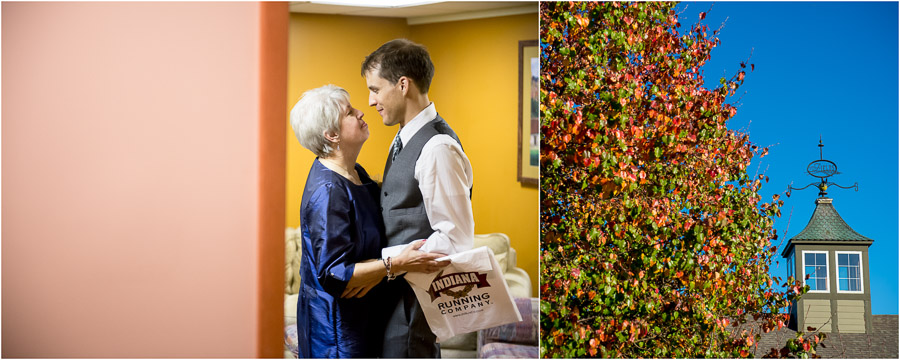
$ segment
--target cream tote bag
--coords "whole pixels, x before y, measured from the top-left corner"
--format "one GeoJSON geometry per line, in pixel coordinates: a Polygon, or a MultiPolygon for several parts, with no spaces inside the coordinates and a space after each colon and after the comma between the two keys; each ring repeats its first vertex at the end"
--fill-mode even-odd
{"type": "Polygon", "coordinates": [[[428,274],[420,273],[408,273],[404,276],[413,289],[426,317],[429,326],[436,336],[439,343],[452,337],[457,334],[466,333],[515,322],[522,321],[521,315],[514,303],[507,284],[491,249],[485,246],[445,257],[451,259],[451,264],[440,271],[428,274]]]}

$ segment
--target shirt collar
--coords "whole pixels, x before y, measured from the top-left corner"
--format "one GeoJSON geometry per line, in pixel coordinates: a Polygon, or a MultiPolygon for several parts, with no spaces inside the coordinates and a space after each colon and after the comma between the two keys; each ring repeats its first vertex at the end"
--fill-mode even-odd
{"type": "Polygon", "coordinates": [[[437,114],[434,103],[432,102],[423,110],[404,126],[399,130],[399,134],[402,144],[405,146],[412,137],[425,125],[432,120],[436,118],[437,114]]]}

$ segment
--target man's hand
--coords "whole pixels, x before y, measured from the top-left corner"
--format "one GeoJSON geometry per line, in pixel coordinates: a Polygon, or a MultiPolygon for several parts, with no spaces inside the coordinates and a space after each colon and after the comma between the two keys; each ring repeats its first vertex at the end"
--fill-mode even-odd
{"type": "Polygon", "coordinates": [[[417,250],[424,245],[425,240],[415,240],[410,246],[405,249],[396,257],[392,258],[392,272],[417,272],[430,273],[435,272],[447,266],[451,263],[449,260],[440,261],[436,261],[436,259],[447,256],[445,254],[435,253],[428,253],[417,250]]]}

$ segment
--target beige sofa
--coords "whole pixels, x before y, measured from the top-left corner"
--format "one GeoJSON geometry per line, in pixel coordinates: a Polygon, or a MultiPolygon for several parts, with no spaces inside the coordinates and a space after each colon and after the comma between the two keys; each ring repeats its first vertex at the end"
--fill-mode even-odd
{"type": "MultiPolygon", "coordinates": [[[[300,286],[299,275],[301,241],[299,229],[287,227],[285,231],[285,300],[284,304],[285,324],[285,358],[295,358],[294,354],[289,350],[291,332],[295,331],[297,295],[300,286]]],[[[487,246],[491,248],[503,272],[511,293],[515,297],[522,297],[527,298],[532,296],[532,286],[530,277],[524,270],[516,266],[516,250],[510,246],[510,240],[505,234],[499,233],[475,235],[474,247],[487,246]]],[[[477,336],[475,332],[467,334],[461,334],[449,339],[441,344],[442,349],[441,354],[443,358],[475,358],[477,354],[477,336]]]]}

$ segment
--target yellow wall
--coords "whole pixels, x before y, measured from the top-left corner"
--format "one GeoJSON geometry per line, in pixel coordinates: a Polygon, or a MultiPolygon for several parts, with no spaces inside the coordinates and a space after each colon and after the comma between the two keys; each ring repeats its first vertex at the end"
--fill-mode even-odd
{"type": "MultiPolygon", "coordinates": [[[[307,14],[292,14],[290,39],[289,106],[293,105],[304,90],[330,83],[343,87],[350,92],[352,105],[365,111],[365,118],[370,125],[370,137],[357,161],[374,177],[380,178],[390,144],[398,127],[384,127],[377,112],[367,106],[367,89],[358,69],[364,57],[386,41],[399,37],[406,37],[427,47],[435,65],[435,74],[429,94],[437,109],[459,136],[473,167],[474,175],[473,205],[476,233],[502,232],[508,235],[518,254],[518,266],[526,270],[531,278],[533,297],[538,295],[539,200],[536,186],[522,186],[517,180],[518,90],[518,41],[538,39],[538,14],[530,14],[409,26],[404,19],[394,19],[307,14]]],[[[299,227],[299,206],[306,175],[314,157],[312,153],[300,147],[288,123],[287,203],[286,225],[299,227]]]]}

